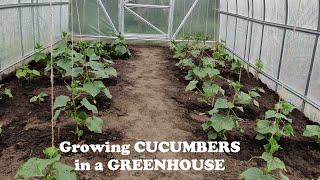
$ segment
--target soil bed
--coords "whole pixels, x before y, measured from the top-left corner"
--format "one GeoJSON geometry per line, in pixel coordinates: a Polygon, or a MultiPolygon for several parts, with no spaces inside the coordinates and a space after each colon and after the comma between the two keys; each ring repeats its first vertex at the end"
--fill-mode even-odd
{"type": "MultiPolygon", "coordinates": [[[[207,141],[207,136],[200,126],[205,119],[197,115],[209,107],[198,102],[194,94],[185,92],[186,83],[183,72],[174,65],[177,61],[173,59],[167,48],[144,46],[131,46],[134,56],[128,60],[115,60],[115,65],[120,77],[107,82],[113,97],[111,101],[98,97],[97,102],[100,117],[106,122],[103,134],[94,134],[86,131],[79,143],[92,144],[110,142],[120,144],[130,143],[132,145],[137,141],[207,141]]],[[[253,106],[245,107],[245,113],[239,115],[244,119],[240,124],[246,132],[242,134],[234,131],[228,135],[228,141],[241,141],[241,153],[231,154],[221,153],[217,154],[207,153],[149,153],[137,154],[132,151],[129,157],[114,153],[62,154],[62,158],[68,165],[73,165],[75,159],[106,163],[110,158],[127,159],[226,159],[226,170],[221,172],[193,171],[184,171],[172,172],[168,171],[150,172],[120,171],[113,172],[108,170],[101,172],[90,171],[78,173],[79,179],[175,179],[179,178],[190,179],[237,179],[238,175],[250,166],[258,166],[262,163],[256,160],[248,161],[252,157],[261,155],[263,151],[262,147],[264,142],[256,141],[254,132],[255,120],[263,117],[265,111],[273,107],[278,101],[278,95],[250,75],[243,73],[242,82],[244,89],[250,89],[256,87],[263,87],[266,92],[257,100],[260,104],[260,109],[253,106]]],[[[35,105],[28,103],[31,97],[44,90],[50,96],[50,80],[44,77],[29,82],[20,82],[13,76],[9,76],[3,83],[12,89],[14,99],[0,101],[0,122],[3,126],[4,131],[0,138],[0,179],[13,179],[18,167],[30,157],[41,156],[43,148],[49,146],[51,141],[50,122],[50,103],[48,99],[40,105],[35,105]]],[[[312,123],[300,112],[296,110],[288,116],[294,121],[295,136],[291,138],[283,138],[280,143],[283,149],[275,155],[283,160],[287,167],[287,174],[290,179],[311,179],[320,176],[320,150],[313,141],[300,135],[307,123],[312,123]]],[[[76,143],[72,125],[69,120],[62,120],[57,124],[56,133],[56,145],[65,140],[76,143]]],[[[56,79],[54,90],[56,96],[68,93],[64,83],[69,81],[56,79]]],[[[231,79],[235,76],[227,69],[220,69],[223,76],[231,79]]],[[[218,82],[225,88],[224,82],[218,82]]]]}

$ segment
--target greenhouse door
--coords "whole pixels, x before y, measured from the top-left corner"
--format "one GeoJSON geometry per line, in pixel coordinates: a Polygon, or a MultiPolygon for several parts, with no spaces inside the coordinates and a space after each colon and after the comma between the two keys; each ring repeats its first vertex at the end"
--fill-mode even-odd
{"type": "Polygon", "coordinates": [[[162,39],[170,39],[172,32],[173,13],[174,7],[174,0],[119,0],[119,30],[126,38],[143,39],[161,40],[162,39]]]}

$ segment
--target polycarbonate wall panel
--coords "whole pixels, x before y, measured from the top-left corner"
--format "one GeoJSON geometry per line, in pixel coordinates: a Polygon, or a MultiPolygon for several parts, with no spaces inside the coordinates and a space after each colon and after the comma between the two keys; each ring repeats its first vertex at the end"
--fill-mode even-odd
{"type": "Polygon", "coordinates": [[[252,28],[252,34],[250,38],[251,38],[250,50],[249,57],[249,62],[255,64],[256,60],[259,59],[260,53],[261,42],[262,34],[262,25],[257,23],[253,23],[252,28]]]}
{"type": "Polygon", "coordinates": [[[49,1],[42,0],[21,0],[19,5],[11,8],[10,5],[17,5],[18,1],[2,1],[0,3],[0,43],[1,41],[0,50],[0,73],[10,67],[32,54],[35,44],[39,43],[46,47],[50,44],[51,31],[52,32],[55,42],[61,38],[61,31],[68,31],[68,0],[53,0],[53,29],[51,27],[51,23],[49,1]]]}
{"type": "Polygon", "coordinates": [[[319,91],[320,87],[319,71],[320,67],[320,50],[319,37],[320,33],[319,14],[319,0],[313,0],[308,1],[298,0],[250,0],[246,1],[234,0],[224,0],[220,7],[220,21],[227,21],[225,22],[220,22],[220,42],[226,41],[226,49],[232,53],[233,57],[241,59],[254,67],[257,59],[260,59],[264,65],[263,72],[260,77],[263,82],[270,88],[278,92],[281,97],[297,106],[297,108],[301,110],[312,120],[320,122],[320,95],[319,91]]]}
{"type": "Polygon", "coordinates": [[[319,11],[318,0],[290,0],[288,6],[289,6],[288,17],[288,24],[294,26],[312,29],[316,30],[318,25],[318,17],[317,15],[319,11]]]}
{"type": "Polygon", "coordinates": [[[99,4],[97,0],[73,0],[71,7],[70,26],[70,30],[76,35],[83,35],[106,36],[114,36],[115,34],[111,24],[107,19],[104,9],[108,12],[108,14],[111,19],[114,26],[118,29],[118,0],[107,0],[109,1],[102,0],[103,7],[99,4]]]}
{"type": "MultiPolygon", "coordinates": [[[[177,37],[177,39],[182,39],[187,35],[194,35],[199,33],[204,34],[208,36],[209,40],[216,40],[218,35],[219,29],[219,15],[216,9],[218,9],[218,0],[211,1],[213,0],[199,0],[198,3],[193,10],[177,37]]],[[[173,21],[173,32],[175,32],[190,9],[195,1],[196,0],[175,0],[174,16],[173,21]]]]}
{"type": "Polygon", "coordinates": [[[226,25],[227,21],[227,16],[223,14],[221,14],[220,17],[220,22],[219,37],[220,40],[224,45],[226,41],[226,31],[227,23],[226,25]]]}
{"type": "Polygon", "coordinates": [[[233,50],[234,48],[235,35],[236,27],[236,18],[234,17],[228,17],[227,28],[227,29],[226,46],[233,50]]]}
{"type": "Polygon", "coordinates": [[[248,27],[248,21],[241,19],[237,19],[237,23],[236,34],[235,46],[234,51],[238,54],[239,54],[243,59],[245,55],[245,51],[246,45],[245,47],[247,33],[248,27]]]}
{"type": "Polygon", "coordinates": [[[7,67],[9,65],[17,59],[21,57],[22,57],[21,35],[20,28],[19,13],[18,9],[14,9],[12,8],[10,9],[1,9],[0,12],[0,43],[1,41],[0,50],[0,71],[7,67]]]}
{"type": "Polygon", "coordinates": [[[280,23],[284,24],[286,19],[286,1],[284,0],[266,0],[265,3],[265,13],[266,11],[265,21],[271,22],[280,23]]]}

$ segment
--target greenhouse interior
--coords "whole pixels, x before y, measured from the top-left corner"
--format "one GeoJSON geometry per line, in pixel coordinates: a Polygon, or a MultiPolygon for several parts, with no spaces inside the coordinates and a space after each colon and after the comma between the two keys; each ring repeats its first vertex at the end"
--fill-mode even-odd
{"type": "Polygon", "coordinates": [[[0,0],[0,179],[48,179],[52,180],[97,179],[194,179],[295,180],[301,179],[320,180],[320,0],[314,0],[18,0],[0,0]]]}

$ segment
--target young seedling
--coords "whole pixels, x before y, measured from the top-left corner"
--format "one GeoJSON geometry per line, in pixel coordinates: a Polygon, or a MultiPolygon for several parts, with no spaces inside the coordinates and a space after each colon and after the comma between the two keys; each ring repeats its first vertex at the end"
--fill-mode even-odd
{"type": "Polygon", "coordinates": [[[128,58],[131,57],[131,53],[127,45],[126,44],[124,37],[121,35],[119,35],[116,40],[112,43],[111,48],[112,46],[112,50],[115,56],[124,58],[128,58]]]}
{"type": "Polygon", "coordinates": [[[35,77],[36,77],[40,76],[40,72],[36,70],[31,69],[30,70],[29,65],[23,65],[23,66],[19,68],[16,72],[16,77],[19,79],[23,78],[29,81],[33,79],[35,77]]]}
{"type": "Polygon", "coordinates": [[[35,102],[39,104],[45,100],[45,97],[49,96],[44,92],[40,92],[38,95],[34,96],[30,99],[30,103],[35,103],[35,102]]]}
{"type": "Polygon", "coordinates": [[[261,59],[257,59],[255,63],[256,70],[255,73],[255,77],[257,81],[259,78],[259,73],[261,73],[264,67],[264,65],[261,59]]]}
{"type": "Polygon", "coordinates": [[[41,45],[38,42],[35,47],[35,52],[33,56],[32,57],[33,61],[37,62],[44,61],[45,61],[45,62],[49,60],[48,55],[44,52],[45,48],[41,45]]]}
{"type": "Polygon", "coordinates": [[[61,156],[59,153],[58,149],[51,147],[50,148],[46,148],[43,152],[46,158],[45,159],[37,158],[32,158],[30,159],[20,167],[16,174],[16,179],[37,179],[39,178],[49,180],[63,180],[61,179],[75,180],[77,179],[76,174],[73,167],[64,164],[60,162],[61,158],[61,156]]]}
{"type": "Polygon", "coordinates": [[[316,143],[318,143],[320,147],[320,125],[307,125],[303,133],[303,136],[308,137],[314,138],[316,143]]]}
{"type": "Polygon", "coordinates": [[[5,85],[0,84],[0,100],[3,98],[13,98],[13,96],[10,88],[3,86],[5,85]]]}
{"type": "Polygon", "coordinates": [[[197,66],[190,61],[186,60],[182,61],[182,65],[189,68],[190,69],[187,76],[185,78],[190,81],[187,87],[186,86],[186,91],[191,91],[196,90],[196,93],[198,93],[202,96],[198,100],[205,103],[213,107],[215,99],[218,93],[224,95],[224,91],[218,84],[214,83],[215,81],[216,80],[220,78],[220,72],[217,68],[216,70],[216,65],[214,59],[206,57],[204,58],[203,58],[199,61],[199,65],[197,66]],[[201,85],[202,83],[202,87],[198,89],[197,85],[201,85]]]}
{"type": "Polygon", "coordinates": [[[89,95],[94,99],[98,94],[102,93],[111,99],[111,95],[108,89],[104,85],[101,81],[87,82],[81,88],[81,83],[78,81],[72,81],[70,86],[67,87],[71,93],[71,97],[67,96],[60,96],[55,99],[54,106],[55,114],[54,119],[58,119],[59,115],[60,115],[61,111],[65,111],[69,114],[75,125],[75,132],[78,141],[83,134],[83,130],[81,130],[81,127],[87,127],[91,131],[97,133],[102,133],[103,120],[97,117],[98,111],[97,107],[89,102],[89,100],[84,96],[89,95]],[[91,112],[92,116],[87,115],[87,111],[91,112]],[[83,110],[84,107],[87,110],[83,110]]]}
{"type": "Polygon", "coordinates": [[[252,167],[248,169],[241,174],[239,178],[245,180],[271,180],[279,179],[284,180],[288,180],[288,177],[285,176],[283,172],[286,171],[285,165],[283,161],[276,157],[273,157],[270,153],[264,152],[261,157],[258,157],[263,160],[264,160],[265,165],[266,164],[264,169],[262,170],[258,168],[254,167],[252,167]],[[277,172],[277,176],[276,173],[273,172],[277,172]]]}
{"type": "Polygon", "coordinates": [[[286,117],[289,113],[293,111],[295,108],[292,104],[289,103],[284,101],[280,101],[280,102],[276,104],[274,109],[266,111],[265,114],[265,119],[263,120],[258,119],[257,122],[256,129],[255,129],[257,133],[256,139],[261,140],[266,139],[269,143],[265,145],[264,146],[265,151],[272,154],[277,151],[279,150],[280,146],[277,142],[284,136],[289,137],[294,135],[294,131],[292,125],[291,126],[292,120],[286,117]]]}

